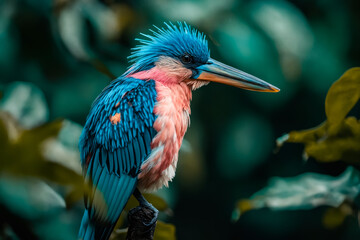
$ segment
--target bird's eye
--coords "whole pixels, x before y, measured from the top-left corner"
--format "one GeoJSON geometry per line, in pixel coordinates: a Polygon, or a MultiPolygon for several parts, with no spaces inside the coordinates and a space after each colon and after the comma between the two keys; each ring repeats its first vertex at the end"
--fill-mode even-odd
{"type": "Polygon", "coordinates": [[[188,54],[184,54],[181,58],[181,61],[184,63],[192,63],[193,61],[193,60],[192,56],[188,54]]]}

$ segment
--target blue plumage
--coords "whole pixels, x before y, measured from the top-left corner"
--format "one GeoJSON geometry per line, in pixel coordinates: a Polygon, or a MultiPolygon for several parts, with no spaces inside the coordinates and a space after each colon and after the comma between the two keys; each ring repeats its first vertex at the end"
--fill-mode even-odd
{"type": "Polygon", "coordinates": [[[84,171],[85,178],[93,189],[85,198],[85,211],[79,233],[79,239],[107,239],[113,228],[126,203],[133,192],[137,182],[137,176],[140,170],[140,166],[150,153],[151,149],[149,145],[156,132],[152,127],[156,117],[152,112],[156,101],[155,81],[144,81],[132,78],[119,78],[106,87],[93,104],[80,139],[79,147],[81,152],[81,161],[84,171]],[[118,122],[111,122],[111,117],[119,114],[120,118],[118,122]]]}
{"type": "Polygon", "coordinates": [[[156,134],[153,125],[156,117],[153,111],[157,96],[154,80],[145,81],[127,77],[131,74],[152,68],[160,56],[166,56],[179,59],[185,52],[195,57],[192,68],[206,62],[209,57],[208,45],[204,35],[185,23],[176,24],[165,24],[167,28],[156,28],[157,32],[152,30],[153,36],[141,34],[149,39],[147,40],[138,39],[142,45],[137,46],[130,57],[130,61],[134,63],[126,73],[106,87],[94,102],[89,114],[81,136],[79,146],[81,154],[81,163],[83,167],[86,181],[92,186],[92,192],[85,197],[85,204],[86,208],[79,233],[79,239],[107,239],[119,216],[137,184],[137,178],[141,165],[151,152],[151,142],[156,134]]]}
{"type": "MultiPolygon", "coordinates": [[[[96,239],[108,239],[117,220],[130,196],[134,191],[139,177],[139,187],[148,190],[153,190],[167,184],[174,176],[177,163],[178,152],[188,125],[190,109],[191,91],[205,85],[210,81],[221,83],[250,90],[276,93],[279,89],[251,75],[238,70],[210,58],[210,53],[205,36],[185,23],[179,23],[175,25],[170,23],[164,28],[156,28],[152,35],[141,34],[148,39],[138,39],[141,44],[134,48],[129,60],[134,63],[123,75],[106,87],[94,102],[89,114],[80,139],[81,163],[83,167],[86,182],[91,186],[92,191],[85,196],[85,211],[79,233],[79,238],[87,240],[96,239]],[[138,174],[143,163],[142,173],[138,174]],[[151,157],[147,158],[153,150],[151,157]]],[[[150,206],[144,199],[139,191],[135,191],[135,195],[142,206],[150,206]]]]}
{"type": "Polygon", "coordinates": [[[194,69],[198,66],[206,63],[210,56],[210,52],[207,41],[204,34],[198,31],[187,24],[179,22],[177,25],[170,23],[169,24],[165,23],[166,28],[159,28],[155,26],[156,30],[150,30],[154,35],[140,34],[148,39],[137,39],[141,44],[132,49],[133,51],[129,58],[130,62],[134,63],[124,75],[152,68],[160,56],[167,56],[176,59],[180,59],[186,53],[194,57],[193,61],[189,67],[194,69]]]}

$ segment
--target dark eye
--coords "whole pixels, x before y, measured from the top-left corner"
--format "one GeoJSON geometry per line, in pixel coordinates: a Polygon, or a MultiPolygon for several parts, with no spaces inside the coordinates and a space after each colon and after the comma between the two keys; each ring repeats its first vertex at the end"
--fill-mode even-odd
{"type": "Polygon", "coordinates": [[[184,63],[192,63],[193,61],[193,57],[192,56],[188,54],[184,54],[181,58],[181,61],[184,63]]]}

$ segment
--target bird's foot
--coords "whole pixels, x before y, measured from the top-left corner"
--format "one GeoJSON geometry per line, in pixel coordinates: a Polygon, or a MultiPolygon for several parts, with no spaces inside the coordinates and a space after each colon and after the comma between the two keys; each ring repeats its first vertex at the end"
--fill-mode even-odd
{"type": "Polygon", "coordinates": [[[143,225],[147,227],[149,227],[152,225],[156,225],[156,223],[158,216],[158,210],[155,208],[150,204],[150,206],[141,205],[130,210],[129,213],[129,220],[130,222],[130,218],[136,219],[138,216],[140,220],[141,219],[143,225]]]}
{"type": "Polygon", "coordinates": [[[158,210],[154,208],[151,204],[147,205],[141,205],[137,207],[130,210],[128,215],[129,226],[127,236],[127,240],[135,240],[139,239],[146,240],[152,240],[154,235],[157,219],[158,214],[158,210]]]}
{"type": "Polygon", "coordinates": [[[137,188],[136,188],[133,194],[135,197],[139,202],[140,206],[137,207],[131,210],[138,211],[144,209],[143,211],[149,212],[153,216],[151,221],[147,222],[148,226],[152,225],[152,224],[156,223],[159,211],[151,204],[146,200],[137,188]]]}

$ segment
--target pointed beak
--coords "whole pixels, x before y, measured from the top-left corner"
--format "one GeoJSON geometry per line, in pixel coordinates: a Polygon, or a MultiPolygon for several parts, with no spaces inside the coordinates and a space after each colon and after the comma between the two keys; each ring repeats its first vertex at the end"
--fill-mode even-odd
{"type": "Polygon", "coordinates": [[[194,79],[197,80],[216,82],[232,86],[249,90],[253,91],[268,92],[278,92],[281,90],[276,87],[256,77],[249,74],[227,65],[210,58],[207,63],[198,67],[197,69],[199,73],[194,79]]]}

